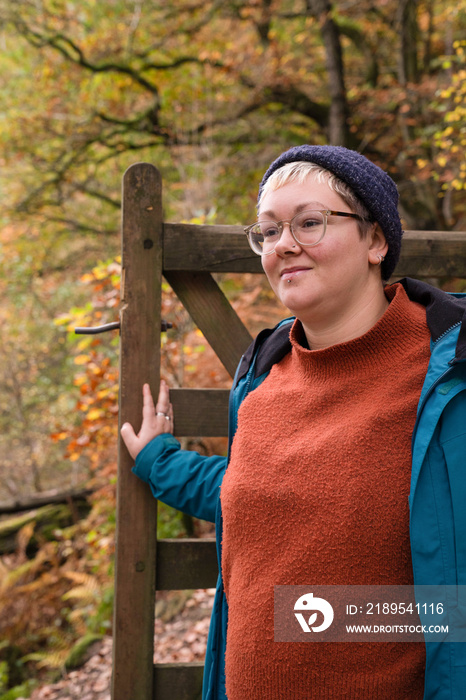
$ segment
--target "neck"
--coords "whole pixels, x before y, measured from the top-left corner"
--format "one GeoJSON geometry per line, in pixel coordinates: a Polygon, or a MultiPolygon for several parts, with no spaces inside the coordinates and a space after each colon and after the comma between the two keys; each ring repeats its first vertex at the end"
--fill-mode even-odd
{"type": "Polygon", "coordinates": [[[333,314],[328,310],[320,317],[315,317],[311,319],[300,318],[309,346],[313,350],[323,349],[335,345],[347,342],[363,335],[371,329],[383,315],[388,307],[389,303],[384,293],[381,283],[373,289],[371,294],[366,295],[362,304],[360,300],[353,305],[345,305],[345,309],[335,309],[333,314]]]}

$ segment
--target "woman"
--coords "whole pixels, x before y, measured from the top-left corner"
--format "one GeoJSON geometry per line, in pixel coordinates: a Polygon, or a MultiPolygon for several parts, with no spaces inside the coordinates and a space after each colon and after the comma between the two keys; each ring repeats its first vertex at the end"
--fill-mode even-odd
{"type": "Polygon", "coordinates": [[[228,460],[182,451],[172,434],[173,414],[167,386],[162,382],[155,410],[148,386],[144,387],[143,425],[137,437],[129,424],[122,426],[122,437],[136,462],[135,473],[150,485],[156,497],[192,515],[216,522],[220,574],[207,651],[203,698],[213,700],[340,698],[383,700],[460,697],[466,681],[466,660],[462,645],[445,643],[311,644],[273,642],[273,591],[275,585],[453,585],[466,579],[463,453],[466,446],[464,420],[466,401],[466,329],[460,325],[466,312],[466,302],[412,279],[384,287],[398,261],[402,234],[396,187],[390,177],[360,154],[343,148],[305,145],[285,151],[267,170],[260,185],[257,222],[245,230],[252,248],[258,255],[274,292],[296,318],[260,334],[240,363],[230,399],[230,447],[228,460]]]}

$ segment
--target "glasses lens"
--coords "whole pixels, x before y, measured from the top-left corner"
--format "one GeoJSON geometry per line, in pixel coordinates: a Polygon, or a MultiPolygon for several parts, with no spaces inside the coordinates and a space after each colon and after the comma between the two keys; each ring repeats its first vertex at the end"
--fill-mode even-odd
{"type": "Polygon", "coordinates": [[[278,225],[274,222],[259,221],[249,229],[249,238],[252,249],[259,254],[267,254],[268,252],[272,252],[280,236],[278,225]]]}
{"type": "Polygon", "coordinates": [[[291,223],[294,234],[299,243],[306,245],[314,245],[320,241],[324,235],[326,222],[325,219],[325,215],[318,211],[305,211],[300,213],[293,218],[291,223]]]}

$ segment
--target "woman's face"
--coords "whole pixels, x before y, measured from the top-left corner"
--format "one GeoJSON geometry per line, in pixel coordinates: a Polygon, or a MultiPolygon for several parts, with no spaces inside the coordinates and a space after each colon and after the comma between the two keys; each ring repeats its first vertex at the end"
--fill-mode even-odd
{"type": "MultiPolygon", "coordinates": [[[[283,304],[306,325],[321,324],[327,319],[331,323],[360,309],[361,304],[370,303],[370,297],[382,290],[380,269],[377,265],[381,241],[374,243],[374,232],[361,239],[357,219],[329,216],[325,236],[318,244],[312,247],[301,247],[292,237],[289,226],[286,225],[273,253],[262,257],[262,265],[272,288],[283,304]]],[[[290,183],[265,195],[260,206],[259,216],[260,220],[289,221],[299,211],[305,209],[333,210],[343,212],[352,212],[344,200],[324,182],[318,182],[311,173],[303,183],[290,183]]],[[[380,252],[385,254],[386,248],[380,252]]]]}

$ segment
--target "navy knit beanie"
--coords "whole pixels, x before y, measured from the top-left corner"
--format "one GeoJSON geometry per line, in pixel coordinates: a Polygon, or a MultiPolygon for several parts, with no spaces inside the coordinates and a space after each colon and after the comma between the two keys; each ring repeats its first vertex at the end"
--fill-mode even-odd
{"type": "Polygon", "coordinates": [[[374,221],[380,225],[388,244],[388,251],[382,266],[382,278],[387,281],[394,271],[400,255],[401,243],[403,231],[397,208],[398,200],[398,193],[396,185],[387,173],[359,153],[340,146],[322,146],[303,145],[291,148],[283,153],[270,165],[262,179],[259,190],[259,198],[266,182],[272,173],[288,163],[303,161],[314,163],[328,170],[341,180],[347,184],[366,207],[374,221]]]}

